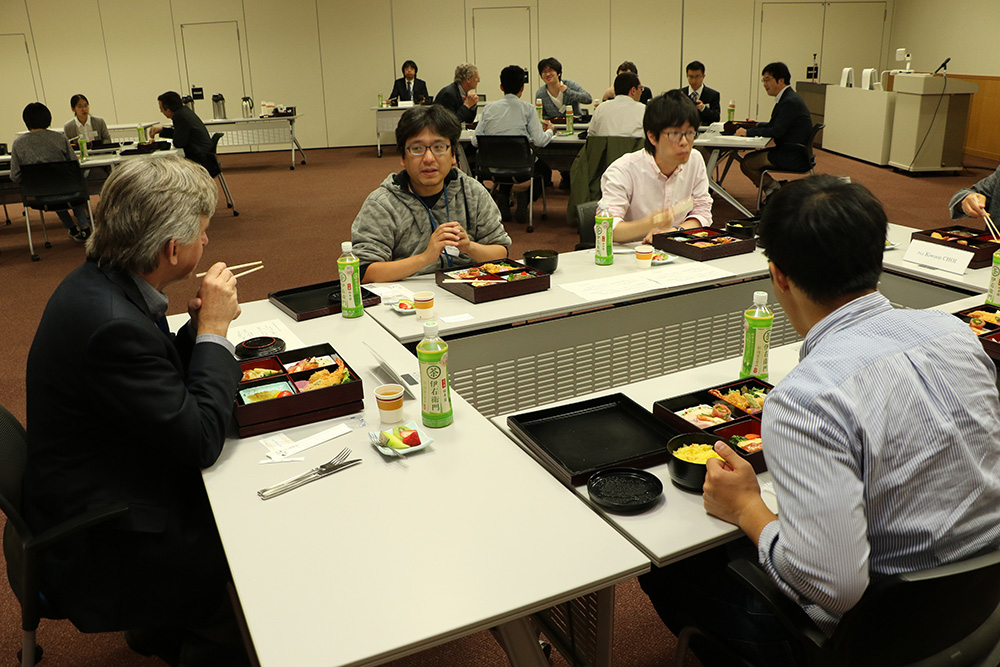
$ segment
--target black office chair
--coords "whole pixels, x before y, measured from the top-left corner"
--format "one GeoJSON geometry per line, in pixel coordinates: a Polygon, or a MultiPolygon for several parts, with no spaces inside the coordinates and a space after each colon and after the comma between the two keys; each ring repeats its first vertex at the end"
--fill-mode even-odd
{"type": "Polygon", "coordinates": [[[86,179],[78,161],[69,161],[21,165],[20,188],[28,236],[29,246],[32,261],[38,261],[39,257],[34,250],[28,208],[40,211],[45,248],[51,248],[44,220],[44,212],[48,211],[69,210],[74,206],[86,203],[92,221],[93,215],[90,203],[90,196],[86,179]]]}
{"type": "Polygon", "coordinates": [[[577,215],[579,227],[579,232],[580,242],[575,246],[575,250],[593,249],[596,245],[596,237],[595,226],[597,207],[600,200],[594,200],[577,205],[577,215]]]}
{"type": "MultiPolygon", "coordinates": [[[[479,180],[491,180],[493,184],[492,194],[497,191],[500,183],[522,183],[526,179],[529,183],[529,204],[527,232],[533,232],[533,212],[536,156],[526,136],[501,136],[481,135],[477,137],[478,149],[476,161],[479,180]]],[[[543,220],[547,219],[547,200],[545,194],[544,184],[542,182],[543,220]]]]}
{"type": "Polygon", "coordinates": [[[813,126],[812,131],[806,144],[785,144],[785,146],[790,146],[802,148],[806,153],[809,165],[808,169],[798,170],[783,169],[773,168],[762,172],[760,184],[758,188],[757,201],[757,211],[760,211],[763,191],[763,186],[766,175],[780,174],[814,174],[816,160],[813,145],[816,135],[825,128],[825,123],[818,123],[813,126]]]}
{"type": "MultiPolygon", "coordinates": [[[[828,637],[815,625],[802,608],[785,595],[759,566],[744,559],[731,562],[727,568],[739,581],[757,594],[804,647],[810,665],[817,667],[851,666],[856,667],[994,667],[1000,663],[1000,550],[966,560],[921,571],[897,575],[872,583],[856,606],[844,615],[832,636],[828,637]]],[[[682,663],[688,642],[679,642],[674,665],[682,663]]],[[[686,628],[680,635],[691,635],[686,628]]]]}
{"type": "Polygon", "coordinates": [[[35,634],[41,618],[66,618],[48,604],[40,591],[40,560],[45,551],[71,535],[125,515],[128,511],[127,503],[119,503],[105,506],[86,512],[36,535],[31,532],[21,516],[22,484],[26,460],[26,431],[12,414],[0,405],[0,509],[7,519],[3,535],[3,550],[6,561],[8,579],[15,595],[21,604],[22,648],[17,654],[22,667],[31,667],[42,658],[42,648],[36,645],[35,634]]]}
{"type": "Polygon", "coordinates": [[[212,154],[216,168],[208,170],[213,178],[218,177],[226,198],[227,207],[233,210],[234,217],[240,214],[235,208],[234,201],[229,190],[222,171],[221,164],[218,159],[217,154],[217,146],[224,133],[214,133],[211,138],[212,142],[212,154]]]}

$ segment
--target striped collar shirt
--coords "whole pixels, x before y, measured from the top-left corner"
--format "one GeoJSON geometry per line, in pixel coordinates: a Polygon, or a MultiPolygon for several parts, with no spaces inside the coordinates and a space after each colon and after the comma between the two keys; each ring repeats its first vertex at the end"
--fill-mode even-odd
{"type": "Polygon", "coordinates": [[[831,634],[842,614],[855,605],[871,580],[967,558],[1000,545],[1000,416],[995,367],[965,323],[944,312],[894,309],[885,297],[876,292],[856,299],[828,315],[810,330],[801,348],[800,362],[768,396],[763,415],[762,436],[780,510],[779,519],[768,524],[760,535],[757,552],[761,565],[788,596],[798,602],[826,634],[831,634]]]}

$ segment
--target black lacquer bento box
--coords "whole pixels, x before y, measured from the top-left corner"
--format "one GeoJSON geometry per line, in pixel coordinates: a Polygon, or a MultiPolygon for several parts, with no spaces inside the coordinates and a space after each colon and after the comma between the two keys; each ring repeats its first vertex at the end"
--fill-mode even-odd
{"type": "Polygon", "coordinates": [[[712,228],[700,227],[652,235],[652,245],[657,249],[698,261],[703,261],[753,252],[756,247],[756,240],[742,235],[736,235],[712,228]]]}
{"type": "Polygon", "coordinates": [[[597,471],[625,466],[642,469],[669,460],[668,440],[682,431],[657,419],[647,410],[623,394],[619,393],[561,406],[509,416],[507,420],[508,425],[550,472],[564,483],[576,486],[584,483],[597,471]]]}
{"type": "Polygon", "coordinates": [[[658,401],[653,404],[653,415],[679,432],[692,433],[703,432],[711,434],[728,443],[749,462],[757,474],[767,469],[762,448],[756,438],[749,441],[742,439],[752,435],[759,437],[761,433],[760,416],[763,402],[760,398],[761,392],[765,395],[774,387],[770,384],[756,378],[749,378],[658,401]],[[701,426],[677,413],[690,411],[694,420],[697,414],[704,414],[701,426]]]}
{"type": "Polygon", "coordinates": [[[479,303],[547,290],[550,286],[550,278],[549,274],[507,259],[493,261],[451,270],[439,270],[436,274],[436,285],[472,303],[479,303]],[[447,282],[456,280],[474,282],[447,282]]]}
{"type": "MultiPolygon", "coordinates": [[[[338,280],[273,292],[268,294],[268,300],[283,312],[297,321],[301,321],[327,315],[340,313],[342,309],[340,293],[340,281],[338,280]]],[[[361,291],[363,306],[368,307],[381,303],[381,297],[362,286],[361,291]]]]}
{"type": "Polygon", "coordinates": [[[955,225],[936,229],[914,231],[911,235],[911,239],[968,251],[972,253],[973,257],[969,264],[969,268],[980,268],[991,265],[993,253],[1000,249],[1000,243],[996,242],[988,232],[967,227],[955,225]]]}
{"type": "Polygon", "coordinates": [[[363,388],[361,378],[327,342],[278,354],[240,362],[244,377],[238,387],[234,408],[234,415],[240,436],[245,437],[323,420],[363,410],[363,388]]]}
{"type": "Polygon", "coordinates": [[[1000,360],[1000,309],[994,306],[985,304],[953,313],[967,323],[980,340],[986,353],[993,359],[1000,360]]]}

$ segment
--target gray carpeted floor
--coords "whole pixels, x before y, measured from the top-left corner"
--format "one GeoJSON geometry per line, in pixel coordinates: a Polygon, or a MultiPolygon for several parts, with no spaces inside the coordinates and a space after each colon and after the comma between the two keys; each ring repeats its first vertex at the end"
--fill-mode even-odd
{"type": "MultiPolygon", "coordinates": [[[[232,264],[262,259],[266,268],[239,281],[241,301],[265,298],[270,291],[335,279],[340,242],[348,239],[351,222],[365,197],[392,171],[400,170],[399,158],[390,152],[379,160],[373,147],[308,150],[308,164],[289,171],[287,152],[225,155],[220,159],[241,216],[235,218],[222,204],[212,221],[203,266],[219,260],[232,264]]],[[[24,373],[28,348],[47,299],[62,278],[82,261],[83,249],[66,236],[54,214],[46,217],[53,248],[40,248],[41,234],[35,213],[34,235],[41,262],[30,262],[20,206],[8,206],[13,225],[0,228],[0,279],[3,283],[2,307],[6,344],[0,347],[0,402],[24,421],[24,373]]],[[[911,176],[818,150],[817,172],[848,176],[872,189],[885,205],[891,221],[924,229],[948,224],[947,201],[953,192],[986,176],[997,165],[970,158],[969,164],[979,166],[959,174],[911,176]]],[[[625,667],[651,667],[669,663],[674,642],[633,580],[617,587],[615,664],[625,667]]],[[[131,654],[118,634],[82,635],[67,622],[45,622],[38,633],[46,652],[44,665],[118,667],[161,663],[131,654]]],[[[518,258],[527,250],[544,247],[569,252],[577,241],[576,232],[566,225],[567,190],[548,190],[549,220],[540,221],[541,201],[535,204],[535,232],[528,235],[522,225],[507,225],[514,242],[510,256],[518,258]]],[[[395,667],[422,667],[464,665],[490,666],[508,664],[490,634],[483,632],[393,663],[395,667]]],[[[19,609],[7,586],[0,586],[0,661],[11,664],[20,642],[19,609]]],[[[725,185],[741,202],[752,208],[756,193],[737,169],[726,178],[725,185]]],[[[193,280],[170,287],[171,313],[180,312],[196,288],[193,280]]],[[[740,217],[730,205],[716,202],[713,212],[716,221],[740,217]]],[[[567,665],[560,656],[552,664],[567,665]]]]}

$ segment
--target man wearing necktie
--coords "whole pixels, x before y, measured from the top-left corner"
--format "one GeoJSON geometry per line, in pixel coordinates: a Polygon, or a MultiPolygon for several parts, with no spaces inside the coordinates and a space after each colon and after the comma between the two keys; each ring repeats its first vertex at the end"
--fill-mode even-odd
{"type": "Polygon", "coordinates": [[[88,532],[43,561],[40,576],[45,598],[83,632],[126,631],[126,641],[139,654],[160,656],[172,665],[249,665],[227,591],[228,567],[201,477],[201,470],[214,464],[222,453],[241,371],[226,337],[231,321],[240,315],[235,278],[223,262],[214,263],[201,281],[192,278],[208,240],[206,231],[218,197],[215,183],[202,166],[175,155],[128,162],[117,167],[105,184],[85,263],[67,276],[49,299],[28,355],[26,383],[28,438],[23,500],[25,520],[36,535],[91,508],[124,503],[129,512],[105,529],[88,532]],[[184,281],[195,295],[186,304],[190,319],[175,335],[163,330],[168,303],[164,288],[184,281]]]}
{"type": "Polygon", "coordinates": [[[721,97],[719,92],[704,85],[705,71],[705,65],[698,61],[692,61],[686,68],[687,79],[689,85],[681,89],[694,102],[700,117],[700,124],[704,126],[719,121],[721,116],[721,97]]]}
{"type": "Polygon", "coordinates": [[[406,60],[401,67],[403,77],[396,79],[391,93],[389,99],[399,101],[412,101],[416,104],[420,104],[424,103],[428,95],[426,82],[416,77],[418,69],[416,63],[411,60],[406,60]]]}

